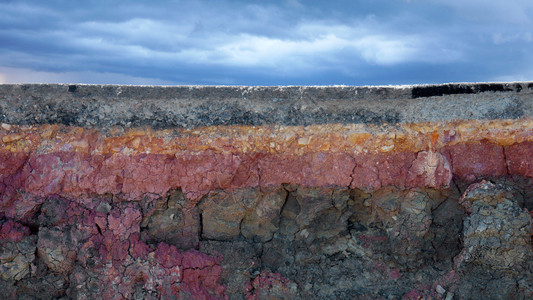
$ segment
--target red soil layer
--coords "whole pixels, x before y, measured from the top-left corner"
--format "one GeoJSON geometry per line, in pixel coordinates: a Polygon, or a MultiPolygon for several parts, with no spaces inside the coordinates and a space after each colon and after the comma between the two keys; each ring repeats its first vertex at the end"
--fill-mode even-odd
{"type": "Polygon", "coordinates": [[[312,187],[335,186],[373,190],[388,186],[395,186],[400,188],[421,187],[447,187],[454,176],[462,180],[471,181],[480,176],[518,175],[533,177],[533,166],[530,162],[533,152],[533,142],[518,143],[510,146],[502,146],[486,142],[476,143],[463,143],[445,147],[438,152],[421,151],[417,153],[403,152],[365,154],[353,157],[344,153],[310,153],[302,155],[267,154],[262,153],[240,154],[208,153],[176,155],[152,154],[125,155],[121,154],[96,155],[74,152],[36,153],[0,152],[0,165],[1,183],[0,187],[2,211],[9,217],[22,216],[30,211],[36,198],[57,195],[69,198],[82,198],[89,195],[116,194],[127,200],[139,199],[144,196],[157,197],[165,195],[169,190],[181,188],[192,202],[209,192],[217,189],[230,190],[247,187],[268,187],[283,184],[294,184],[312,187]]]}

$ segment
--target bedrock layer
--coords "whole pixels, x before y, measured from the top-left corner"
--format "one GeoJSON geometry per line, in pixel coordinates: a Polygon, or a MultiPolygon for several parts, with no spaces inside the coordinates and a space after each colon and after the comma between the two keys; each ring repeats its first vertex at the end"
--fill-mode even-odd
{"type": "Polygon", "coordinates": [[[495,178],[471,184],[459,181],[455,187],[436,189],[420,188],[402,189],[387,187],[369,193],[358,189],[338,188],[313,188],[291,185],[268,189],[247,188],[230,191],[214,190],[197,201],[192,201],[177,189],[163,197],[127,201],[112,195],[95,195],[83,198],[52,196],[34,199],[31,215],[25,220],[1,217],[0,222],[0,288],[5,298],[76,299],[263,299],[269,298],[316,299],[332,298],[443,299],[483,298],[524,299],[533,297],[533,275],[531,234],[532,180],[515,176],[495,178]]]}

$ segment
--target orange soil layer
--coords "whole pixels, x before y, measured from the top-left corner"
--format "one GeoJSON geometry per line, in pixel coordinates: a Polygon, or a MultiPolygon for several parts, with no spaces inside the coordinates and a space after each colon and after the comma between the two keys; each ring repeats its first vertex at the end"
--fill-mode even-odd
{"type": "Polygon", "coordinates": [[[501,146],[505,146],[533,140],[533,120],[468,120],[464,121],[427,123],[416,123],[392,125],[385,124],[381,126],[360,124],[345,125],[335,124],[305,126],[217,126],[194,129],[171,129],[155,131],[148,127],[131,129],[113,128],[105,131],[94,129],[56,125],[18,126],[6,124],[0,125],[0,149],[15,152],[28,152],[49,153],[61,151],[71,151],[90,154],[112,154],[119,153],[128,155],[143,153],[170,154],[189,153],[209,151],[213,153],[280,153],[294,155],[317,152],[347,153],[351,154],[401,152],[416,152],[426,150],[435,150],[460,143],[478,142],[483,140],[501,146]]]}

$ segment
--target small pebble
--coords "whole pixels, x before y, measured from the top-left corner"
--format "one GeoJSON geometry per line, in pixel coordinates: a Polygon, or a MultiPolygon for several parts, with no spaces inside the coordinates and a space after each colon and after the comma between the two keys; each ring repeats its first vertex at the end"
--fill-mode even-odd
{"type": "Polygon", "coordinates": [[[437,285],[436,290],[440,295],[443,295],[446,291],[441,285],[437,285]]]}
{"type": "Polygon", "coordinates": [[[446,296],[445,300],[452,300],[454,295],[454,293],[448,292],[446,295],[446,296]]]}

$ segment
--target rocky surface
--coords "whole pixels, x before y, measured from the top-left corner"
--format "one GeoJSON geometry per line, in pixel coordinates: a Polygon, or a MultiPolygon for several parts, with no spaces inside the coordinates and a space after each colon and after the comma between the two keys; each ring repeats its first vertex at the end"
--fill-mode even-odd
{"type": "Polygon", "coordinates": [[[0,242],[0,297],[8,299],[472,299],[527,299],[533,297],[532,223],[533,199],[533,123],[531,116],[533,83],[469,84],[407,87],[253,87],[144,87],[61,85],[0,85],[0,242]]]}
{"type": "Polygon", "coordinates": [[[136,299],[199,298],[366,298],[417,299],[421,297],[437,299],[454,298],[527,298],[532,296],[532,221],[522,194],[533,183],[515,178],[500,178],[472,184],[463,193],[456,187],[441,189],[428,188],[404,189],[386,187],[369,193],[359,189],[337,188],[313,188],[291,185],[264,191],[248,188],[231,191],[213,191],[197,202],[187,199],[181,191],[172,191],[167,197],[129,201],[115,197],[95,197],[83,200],[51,196],[46,198],[28,221],[13,221],[3,218],[0,239],[1,284],[5,295],[14,298],[136,299]]]}
{"type": "Polygon", "coordinates": [[[361,123],[370,124],[448,121],[478,119],[512,119],[533,115],[533,104],[532,99],[533,83],[466,83],[459,84],[408,86],[354,87],[350,86],[312,87],[181,86],[148,86],[33,84],[0,85],[0,122],[12,124],[48,124],[53,123],[86,127],[101,127],[122,126],[131,127],[148,126],[159,129],[163,128],[240,125],[260,126],[274,124],[289,126],[324,124],[352,124],[361,123]]]}

